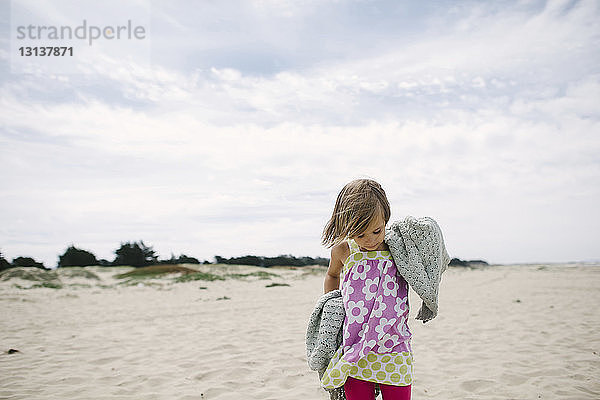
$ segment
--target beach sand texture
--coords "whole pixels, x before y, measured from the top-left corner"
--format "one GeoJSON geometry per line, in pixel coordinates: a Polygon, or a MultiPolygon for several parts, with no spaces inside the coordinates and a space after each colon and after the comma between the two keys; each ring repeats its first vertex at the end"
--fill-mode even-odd
{"type": "MultiPolygon", "coordinates": [[[[219,275],[230,274],[227,280],[175,282],[176,274],[145,280],[115,279],[114,275],[131,269],[91,267],[58,271],[54,284],[63,288],[27,288],[39,282],[15,278],[0,281],[0,399],[202,399],[211,400],[242,399],[328,399],[328,395],[319,388],[317,374],[307,368],[304,340],[307,320],[321,292],[325,268],[284,269],[231,266],[187,266],[219,275]],[[290,285],[265,287],[276,282],[290,285]],[[9,348],[20,351],[9,355],[9,348]],[[264,276],[265,271],[278,276],[264,276]]],[[[600,399],[600,265],[552,265],[500,266],[476,268],[449,268],[442,280],[439,317],[425,325],[413,319],[421,303],[411,291],[411,326],[415,359],[414,399],[600,399]]]]}

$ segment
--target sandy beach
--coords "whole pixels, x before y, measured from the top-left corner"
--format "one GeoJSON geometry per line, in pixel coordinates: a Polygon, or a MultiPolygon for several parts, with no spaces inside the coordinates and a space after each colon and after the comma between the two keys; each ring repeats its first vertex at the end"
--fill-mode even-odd
{"type": "MultiPolygon", "coordinates": [[[[304,340],[307,320],[322,289],[324,267],[262,269],[243,266],[186,265],[226,279],[177,282],[178,273],[151,279],[117,279],[114,275],[132,270],[126,267],[61,269],[46,287],[31,287],[42,282],[3,275],[0,279],[0,399],[249,399],[276,400],[328,399],[328,394],[319,388],[317,374],[307,368],[304,340]]],[[[600,399],[600,265],[562,264],[468,268],[450,268],[442,278],[439,317],[425,325],[413,319],[421,303],[411,291],[411,322],[415,363],[414,399],[600,399]]]]}

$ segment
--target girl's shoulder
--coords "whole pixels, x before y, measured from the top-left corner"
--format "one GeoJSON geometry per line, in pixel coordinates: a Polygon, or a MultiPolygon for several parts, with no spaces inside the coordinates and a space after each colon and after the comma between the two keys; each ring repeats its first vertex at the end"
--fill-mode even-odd
{"type": "Polygon", "coordinates": [[[344,263],[350,254],[350,247],[347,241],[345,240],[336,245],[332,247],[331,254],[331,255],[342,263],[344,263]]]}

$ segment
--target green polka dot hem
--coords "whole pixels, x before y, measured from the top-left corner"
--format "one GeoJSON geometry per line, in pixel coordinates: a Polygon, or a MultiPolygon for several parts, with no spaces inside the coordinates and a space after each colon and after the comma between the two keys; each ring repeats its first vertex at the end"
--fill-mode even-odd
{"type": "Polygon", "coordinates": [[[350,363],[342,358],[342,352],[340,347],[331,360],[326,370],[321,379],[322,386],[327,389],[333,389],[342,386],[349,377],[382,384],[397,386],[406,386],[412,384],[413,376],[413,365],[412,354],[408,352],[397,353],[379,354],[373,352],[369,353],[355,363],[350,363]]]}

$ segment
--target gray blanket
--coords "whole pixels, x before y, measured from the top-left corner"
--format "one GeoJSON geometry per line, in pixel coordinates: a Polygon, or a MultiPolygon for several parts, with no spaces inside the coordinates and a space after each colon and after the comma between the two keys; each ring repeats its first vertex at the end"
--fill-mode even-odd
{"type": "Polygon", "coordinates": [[[306,335],[306,347],[308,364],[311,369],[315,371],[324,371],[331,359],[342,342],[342,331],[345,313],[340,290],[338,289],[325,294],[320,297],[310,317],[306,335]]]}
{"type": "Polygon", "coordinates": [[[409,216],[402,220],[394,222],[386,230],[385,241],[389,247],[393,258],[399,272],[422,300],[422,305],[415,319],[423,320],[424,323],[436,317],[438,310],[438,297],[441,275],[446,269],[450,259],[445,247],[441,230],[438,225],[433,219],[428,217],[416,218],[409,216]]]}

